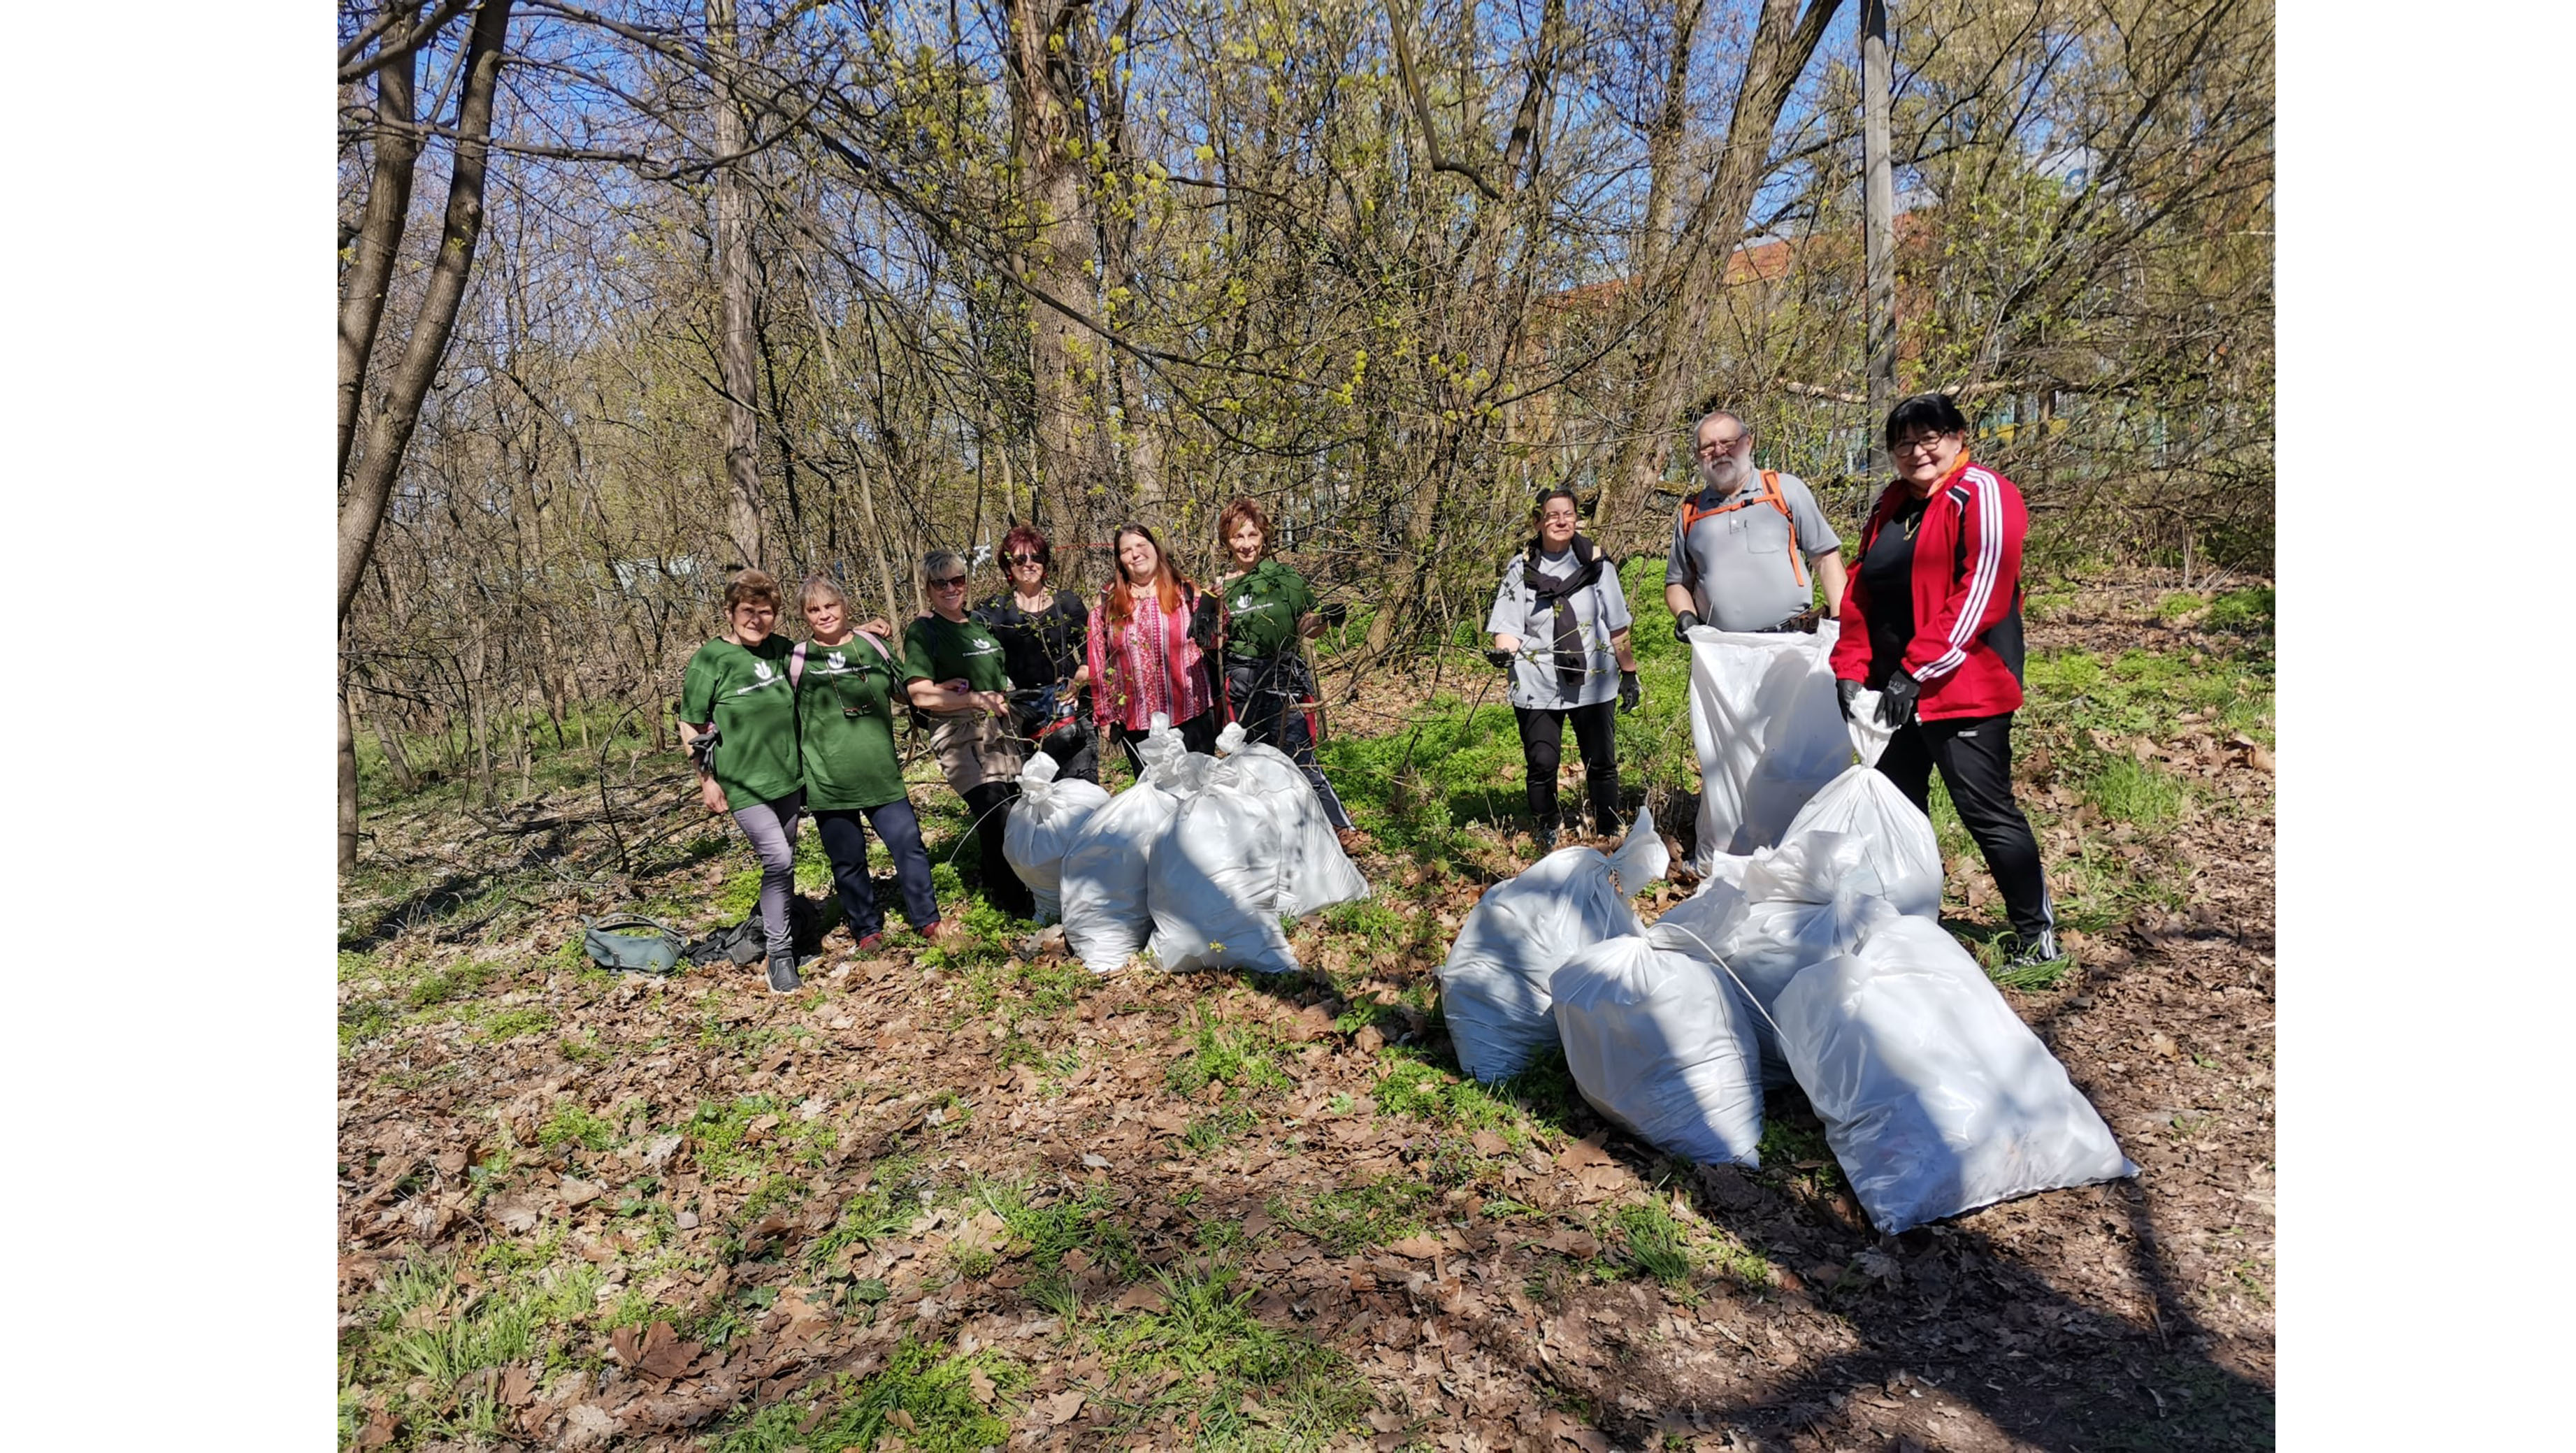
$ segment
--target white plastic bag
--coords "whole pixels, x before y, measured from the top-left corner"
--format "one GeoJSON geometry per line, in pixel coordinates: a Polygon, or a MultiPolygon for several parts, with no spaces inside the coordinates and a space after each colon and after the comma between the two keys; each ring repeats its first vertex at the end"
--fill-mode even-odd
{"type": "Polygon", "coordinates": [[[1872,917],[1890,911],[1875,873],[1866,863],[1867,844],[1857,837],[1818,829],[1757,856],[1744,873],[1745,908],[1717,950],[1767,1010],[1797,972],[1828,957],[1852,951],[1872,917]]]}
{"type": "Polygon", "coordinates": [[[2034,1191],[2088,1184],[2135,1174],[2100,1117],[1969,955],[1936,924],[1906,915],[1875,923],[1857,955],[1835,957],[1806,969],[1780,994],[1773,1011],[1791,1068],[1826,1127],[1827,1140],[1873,1224],[1888,1234],[2034,1191]]]}
{"type": "Polygon", "coordinates": [[[1702,1164],[1757,1164],[1764,1112],[1756,1041],[1745,1011],[1700,959],[1657,949],[1645,938],[1621,936],[1592,945],[1570,956],[1551,978],[1552,1012],[1572,1076],[1584,1098],[1606,1118],[1660,1149],[1702,1164]]]}
{"type": "Polygon", "coordinates": [[[1369,895],[1369,884],[1348,857],[1309,780],[1291,757],[1272,745],[1248,742],[1239,723],[1229,723],[1220,733],[1216,744],[1220,760],[1239,767],[1241,785],[1269,804],[1285,838],[1285,858],[1276,910],[1282,915],[1300,917],[1369,895]]]}
{"type": "Polygon", "coordinates": [[[1443,1014],[1460,1064],[1473,1077],[1486,1083],[1514,1075],[1557,1037],[1548,984],[1556,969],[1577,951],[1616,935],[1642,935],[1643,926],[1628,900],[1667,871],[1669,854],[1643,814],[1611,857],[1585,846],[1562,848],[1486,892],[1461,925],[1440,971],[1443,1014]]]}
{"type": "Polygon", "coordinates": [[[1035,921],[1042,924],[1055,921],[1061,914],[1059,895],[1062,857],[1092,813],[1109,801],[1109,794],[1096,783],[1075,779],[1058,779],[1056,759],[1039,752],[1023,767],[1020,794],[1007,819],[1004,836],[1004,854],[1014,872],[1030,890],[1035,904],[1035,921]]]}
{"type": "Polygon", "coordinates": [[[1829,660],[1839,624],[1827,620],[1813,633],[1729,633],[1702,626],[1692,630],[1691,725],[1702,778],[1696,845],[1690,866],[1705,876],[1717,854],[1741,854],[1778,843],[1800,808],[1850,762],[1850,743],[1837,707],[1829,660]]]}
{"type": "Polygon", "coordinates": [[[1077,832],[1060,860],[1060,906],[1069,950],[1096,974],[1113,973],[1146,943],[1154,923],[1146,899],[1146,876],[1151,850],[1179,808],[1180,800],[1165,784],[1184,785],[1193,775],[1178,736],[1162,725],[1138,745],[1146,766],[1138,781],[1097,808],[1077,832]]]}
{"type": "Polygon", "coordinates": [[[1801,809],[1783,837],[1783,845],[1805,833],[1817,831],[1841,833],[1862,843],[1860,863],[1873,873],[1879,890],[1899,912],[1937,919],[1943,884],[1943,865],[1937,839],[1929,821],[1875,765],[1892,737],[1892,730],[1878,726],[1874,714],[1879,693],[1862,691],[1856,699],[1847,734],[1861,761],[1834,778],[1801,809]]]}
{"type": "MultiPolygon", "coordinates": [[[[1267,972],[1288,972],[1299,966],[1281,926],[1277,905],[1290,842],[1275,805],[1251,787],[1236,760],[1216,762],[1194,791],[1187,793],[1153,849],[1146,871],[1146,897],[1153,924],[1150,946],[1157,963],[1172,971],[1239,965],[1267,972]]],[[[1296,790],[1312,795],[1300,774],[1296,790]]]]}

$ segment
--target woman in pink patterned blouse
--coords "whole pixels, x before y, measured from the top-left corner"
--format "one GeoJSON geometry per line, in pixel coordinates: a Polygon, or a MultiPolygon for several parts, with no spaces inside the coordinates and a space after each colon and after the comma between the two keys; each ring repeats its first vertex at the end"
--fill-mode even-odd
{"type": "Polygon", "coordinates": [[[1205,662],[1212,658],[1221,638],[1222,608],[1171,567],[1155,536],[1144,525],[1131,523],[1115,532],[1118,574],[1087,624],[1086,654],[1095,690],[1095,717],[1105,734],[1127,749],[1132,766],[1139,762],[1133,743],[1144,735],[1156,713],[1169,719],[1189,749],[1210,754],[1223,720],[1222,694],[1212,691],[1205,662]]]}

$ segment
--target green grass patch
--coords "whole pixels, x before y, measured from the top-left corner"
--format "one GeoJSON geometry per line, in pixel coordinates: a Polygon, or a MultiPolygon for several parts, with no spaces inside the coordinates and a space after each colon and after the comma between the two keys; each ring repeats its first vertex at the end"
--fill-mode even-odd
{"type": "Polygon", "coordinates": [[[2121,756],[2105,756],[2099,767],[2082,779],[2081,793],[2109,822],[2130,824],[2144,831],[2168,825],[2182,814],[2186,799],[2182,782],[2160,768],[2121,756]]]}
{"type": "Polygon", "coordinates": [[[1298,1205],[1273,1197],[1266,1208],[1275,1221],[1312,1238],[1335,1254],[1344,1256],[1411,1236],[1425,1229],[1423,1209],[1431,1198],[1431,1188],[1422,1183],[1388,1178],[1360,1187],[1342,1189],[1315,1195],[1298,1205]]]}
{"type": "Polygon", "coordinates": [[[498,965],[481,961],[466,961],[441,972],[426,975],[414,983],[405,993],[404,1003],[413,1010],[427,1009],[472,995],[491,982],[499,973],[498,965]]]}
{"type": "Polygon", "coordinates": [[[1696,1266],[1683,1229],[1659,1200],[1640,1204],[1623,1205],[1611,1214],[1610,1223],[1630,1266],[1668,1287],[1686,1287],[1696,1266]]]}
{"type": "Polygon", "coordinates": [[[340,1359],[343,1416],[369,1392],[383,1394],[389,1411],[419,1437],[490,1440],[501,1432],[503,1414],[486,1373],[513,1363],[537,1362],[546,1375],[578,1362],[573,1336],[593,1314],[602,1274],[586,1262],[470,1287],[457,1281],[452,1261],[416,1256],[392,1269],[359,1308],[360,1325],[343,1334],[340,1359]]]}
{"type": "Polygon", "coordinates": [[[1229,1087],[1229,1095],[1257,1089],[1286,1090],[1292,1083],[1272,1060],[1273,1043],[1267,1034],[1255,1028],[1232,1026],[1201,1008],[1196,1008],[1189,1033],[1194,1044],[1190,1052],[1175,1059],[1166,1071],[1165,1088],[1173,1094],[1189,1097],[1197,1095],[1213,1082],[1229,1087]]]}
{"type": "Polygon", "coordinates": [[[1141,1274],[1144,1265],[1131,1232],[1117,1217],[1106,1189],[1095,1187],[1045,1205],[1034,1204],[1026,1188],[995,1184],[978,1187],[974,1196],[1004,1220],[1009,1230],[1008,1253],[1015,1258],[1024,1257],[1041,1272],[1059,1267],[1068,1252],[1078,1248],[1125,1279],[1141,1274]]]}
{"type": "Polygon", "coordinates": [[[780,1157],[809,1167],[818,1166],[838,1141],[838,1131],[828,1120],[799,1121],[774,1097],[761,1095],[738,1098],[728,1103],[701,1101],[680,1130],[689,1137],[700,1170],[712,1181],[765,1172],[780,1157]]]}
{"type": "Polygon", "coordinates": [[[760,1410],[740,1426],[707,1441],[711,1453],[783,1453],[792,1447],[820,1453],[873,1448],[890,1433],[919,1453],[975,1453],[1005,1444],[1011,1436],[1010,1423],[978,1396],[978,1373],[997,1402],[1026,1384],[1026,1373],[1019,1365],[988,1349],[961,1357],[945,1350],[947,1344],[926,1344],[907,1333],[879,1371],[863,1379],[840,1373],[816,1397],[792,1399],[760,1410]]]}
{"type": "Polygon", "coordinates": [[[566,1100],[559,1104],[553,1114],[539,1130],[539,1144],[546,1149],[570,1142],[593,1152],[606,1151],[620,1142],[621,1136],[616,1126],[574,1101],[566,1100]]]}
{"type": "Polygon", "coordinates": [[[554,1018],[547,1010],[534,1006],[517,1006],[496,1012],[481,1021],[475,1031],[476,1038],[488,1042],[502,1042],[552,1029],[554,1018]]]}
{"type": "Polygon", "coordinates": [[[1249,1310],[1255,1291],[1230,1264],[1219,1263],[1198,1271],[1187,1268],[1157,1274],[1163,1310],[1107,1312],[1091,1332],[1113,1386],[1156,1391],[1130,1394],[1112,1433],[1151,1428],[1158,1443],[1219,1450],[1312,1450],[1351,1426],[1370,1405],[1365,1381],[1345,1356],[1300,1331],[1264,1325],[1249,1310]]]}

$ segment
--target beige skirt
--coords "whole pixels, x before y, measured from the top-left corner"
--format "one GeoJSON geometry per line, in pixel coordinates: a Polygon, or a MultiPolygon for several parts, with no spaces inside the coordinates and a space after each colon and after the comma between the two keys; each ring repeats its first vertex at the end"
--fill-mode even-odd
{"type": "Polygon", "coordinates": [[[1023,756],[1020,743],[1010,729],[1007,719],[977,712],[934,716],[930,742],[934,757],[951,788],[961,794],[988,781],[1017,781],[1023,756]]]}

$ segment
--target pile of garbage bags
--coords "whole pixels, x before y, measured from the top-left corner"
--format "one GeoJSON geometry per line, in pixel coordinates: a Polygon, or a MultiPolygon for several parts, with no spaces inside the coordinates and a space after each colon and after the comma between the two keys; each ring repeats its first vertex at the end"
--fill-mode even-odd
{"type": "MultiPolygon", "coordinates": [[[[1175,970],[1239,966],[1280,973],[1299,967],[1282,922],[1368,895],[1368,885],[1342,848],[1310,783],[1290,758],[1274,747],[1247,743],[1238,724],[1220,733],[1215,756],[1190,751],[1160,717],[1139,747],[1144,767],[1134,785],[1087,808],[1060,810],[1049,795],[1033,813],[1056,826],[1080,812],[1050,863],[1043,854],[1055,841],[1031,830],[1031,868],[1011,862],[1032,887],[1052,870],[1068,949],[1095,973],[1112,973],[1146,949],[1162,967],[1175,970]]],[[[1075,784],[1040,782],[1058,791],[1075,784]]]]}
{"type": "Polygon", "coordinates": [[[1731,635],[1694,631],[1694,732],[1705,692],[1753,735],[1705,766],[1697,892],[1647,925],[1629,900],[1668,868],[1661,841],[1641,818],[1614,855],[1568,847],[1488,891],[1462,924],[1440,972],[1444,1016],[1462,1068],[1482,1082],[1515,1075],[1554,1042],[1585,1099],[1607,1119],[1658,1148],[1700,1162],[1758,1166],[1765,1091],[1798,1085],[1825,1124],[1827,1140],[1873,1224],[1890,1233],[2028,1193],[2134,1175],[2106,1125],[1965,949],[1937,924],[1943,866],[1930,824],[1874,766],[1889,737],[1872,723],[1873,693],[1864,693],[1848,731],[1823,679],[1825,725],[1804,719],[1785,730],[1774,712],[1812,718],[1812,680],[1830,639],[1731,635]]]}

